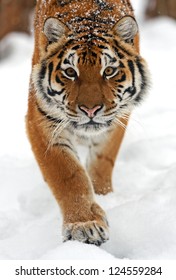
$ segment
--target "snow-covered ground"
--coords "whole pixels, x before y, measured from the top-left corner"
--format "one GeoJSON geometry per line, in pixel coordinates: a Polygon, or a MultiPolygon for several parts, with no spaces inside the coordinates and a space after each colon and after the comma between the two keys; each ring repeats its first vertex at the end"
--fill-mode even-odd
{"type": "MultiPolygon", "coordinates": [[[[1,89],[0,94],[0,120],[1,124],[0,151],[0,259],[109,259],[118,258],[141,259],[176,259],[176,89],[176,77],[175,73],[176,57],[176,22],[166,18],[154,20],[144,23],[140,16],[141,42],[141,51],[150,66],[153,83],[150,93],[144,104],[133,113],[115,168],[113,180],[114,184],[114,193],[104,196],[97,196],[97,200],[106,211],[110,224],[110,240],[99,248],[95,246],[70,241],[63,244],[61,238],[61,232],[62,218],[58,207],[49,189],[43,180],[30,148],[25,132],[24,118],[27,108],[27,99],[33,41],[29,36],[20,34],[12,34],[6,38],[1,46],[4,55],[9,55],[0,62],[1,89]]],[[[134,0],[138,12],[139,10],[138,1],[134,0]]]]}

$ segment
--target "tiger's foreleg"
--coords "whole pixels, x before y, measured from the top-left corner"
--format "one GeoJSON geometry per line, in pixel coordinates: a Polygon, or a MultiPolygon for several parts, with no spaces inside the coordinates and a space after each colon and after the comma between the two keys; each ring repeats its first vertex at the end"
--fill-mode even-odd
{"type": "Polygon", "coordinates": [[[105,136],[101,135],[101,141],[93,140],[89,148],[89,156],[87,162],[87,169],[91,179],[94,187],[95,193],[104,195],[108,193],[113,191],[112,184],[112,174],[115,161],[124,135],[126,126],[128,121],[121,119],[122,125],[123,126],[117,125],[110,130],[105,136]]]}
{"type": "Polygon", "coordinates": [[[32,146],[35,155],[45,179],[52,191],[61,208],[63,215],[63,237],[64,241],[69,240],[76,240],[87,243],[99,245],[108,239],[108,229],[106,217],[104,212],[99,205],[95,202],[93,189],[91,181],[85,170],[83,168],[74,152],[74,150],[70,140],[62,138],[61,142],[56,143],[48,148],[48,141],[44,134],[41,134],[41,131],[37,125],[27,117],[27,125],[28,133],[32,146]]]}

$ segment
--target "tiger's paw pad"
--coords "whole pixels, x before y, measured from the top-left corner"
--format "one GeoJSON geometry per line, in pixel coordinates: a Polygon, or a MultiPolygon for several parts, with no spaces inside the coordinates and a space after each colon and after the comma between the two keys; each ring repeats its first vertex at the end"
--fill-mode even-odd
{"type": "Polygon", "coordinates": [[[98,246],[105,242],[109,239],[109,233],[107,225],[101,221],[97,221],[93,220],[95,221],[81,222],[64,224],[63,233],[64,242],[70,240],[76,240],[84,243],[97,245],[98,246]]]}

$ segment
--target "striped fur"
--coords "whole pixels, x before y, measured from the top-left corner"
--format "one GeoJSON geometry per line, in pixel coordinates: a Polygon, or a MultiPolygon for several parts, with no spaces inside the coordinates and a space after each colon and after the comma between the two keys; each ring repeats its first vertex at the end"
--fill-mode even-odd
{"type": "Polygon", "coordinates": [[[127,125],[129,116],[133,108],[143,100],[146,94],[149,82],[149,76],[146,63],[139,53],[139,36],[138,27],[134,17],[131,5],[128,0],[53,0],[47,1],[37,0],[35,23],[35,43],[29,94],[28,111],[26,120],[28,136],[34,153],[43,174],[61,208],[63,215],[63,235],[65,241],[70,239],[99,245],[108,239],[108,225],[105,213],[95,201],[94,191],[99,194],[105,194],[112,191],[112,173],[115,160],[124,135],[124,129],[127,125]],[[88,146],[90,151],[86,170],[80,163],[76,147],[77,141],[81,141],[88,146]]]}
{"type": "Polygon", "coordinates": [[[86,131],[93,132],[100,132],[109,126],[118,117],[123,116],[123,112],[129,113],[133,107],[139,103],[145,96],[148,85],[148,71],[145,62],[136,51],[134,47],[128,43],[122,41],[111,32],[102,34],[93,34],[81,33],[77,34],[69,33],[69,36],[62,45],[57,48],[55,43],[54,49],[50,45],[51,49],[44,59],[38,64],[34,66],[33,73],[33,81],[35,89],[37,93],[37,98],[42,101],[42,105],[45,109],[46,114],[53,118],[60,118],[61,114],[70,121],[69,126],[83,133],[86,131]],[[86,106],[94,106],[94,95],[87,100],[86,97],[89,93],[84,92],[85,98],[85,102],[82,98],[79,102],[79,94],[81,90],[80,82],[86,86],[89,82],[94,84],[95,90],[99,91],[99,98],[95,101],[104,106],[95,118],[95,126],[86,124],[89,120],[79,109],[81,102],[86,106]],[[76,77],[69,78],[64,71],[69,68],[74,69],[76,77]],[[115,68],[112,76],[105,76],[105,71],[109,67],[115,68]],[[97,80],[97,87],[96,85],[95,76],[97,80]],[[89,77],[86,80],[85,75],[89,77]]]}

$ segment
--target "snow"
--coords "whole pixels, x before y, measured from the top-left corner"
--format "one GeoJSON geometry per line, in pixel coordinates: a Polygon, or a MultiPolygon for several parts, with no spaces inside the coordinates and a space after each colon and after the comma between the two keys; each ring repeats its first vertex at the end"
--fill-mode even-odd
{"type": "MultiPolygon", "coordinates": [[[[152,77],[152,87],[149,95],[145,102],[133,113],[115,168],[113,178],[114,192],[106,196],[96,196],[97,201],[106,211],[110,225],[110,240],[99,248],[93,245],[82,244],[76,241],[62,242],[61,232],[62,226],[62,217],[58,206],[48,187],[43,180],[30,148],[26,135],[24,119],[27,108],[27,102],[28,88],[33,47],[33,39],[27,35],[14,33],[5,38],[1,46],[1,52],[5,57],[0,62],[1,92],[0,115],[1,129],[0,162],[0,259],[110,259],[175,259],[176,253],[176,136],[176,111],[175,106],[176,98],[175,91],[176,85],[175,72],[176,58],[175,54],[176,40],[176,22],[167,18],[162,18],[144,22],[141,16],[139,20],[141,33],[141,52],[148,62],[152,77]]],[[[134,1],[137,13],[142,9],[138,4],[141,1],[134,1]]]]}

